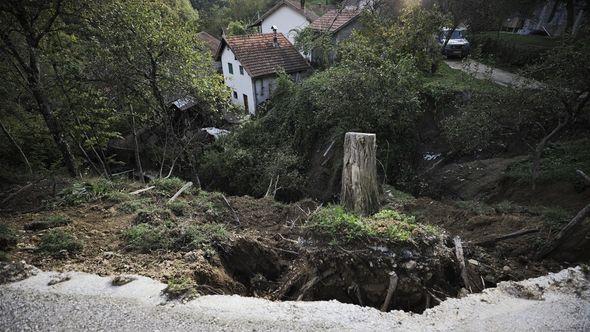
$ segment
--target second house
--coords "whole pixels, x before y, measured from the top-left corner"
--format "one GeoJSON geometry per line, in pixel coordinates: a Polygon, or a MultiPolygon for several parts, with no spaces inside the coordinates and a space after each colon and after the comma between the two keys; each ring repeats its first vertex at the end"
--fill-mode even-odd
{"type": "Polygon", "coordinates": [[[272,33],[232,36],[223,38],[216,56],[217,60],[221,61],[225,83],[232,91],[232,102],[244,108],[245,112],[254,115],[258,106],[269,99],[272,92],[276,86],[276,79],[279,72],[283,71],[291,75],[296,81],[301,78],[311,69],[308,61],[302,56],[282,33],[272,33]]]}

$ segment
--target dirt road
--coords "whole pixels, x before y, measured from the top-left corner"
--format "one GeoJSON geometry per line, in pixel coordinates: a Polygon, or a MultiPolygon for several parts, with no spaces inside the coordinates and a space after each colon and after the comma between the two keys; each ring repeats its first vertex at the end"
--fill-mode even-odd
{"type": "Polygon", "coordinates": [[[263,331],[269,330],[420,330],[437,331],[458,330],[473,331],[502,330],[582,330],[590,328],[590,283],[579,268],[565,270],[560,273],[516,283],[501,283],[499,287],[461,299],[450,299],[420,315],[397,311],[384,314],[375,309],[334,302],[272,302],[260,299],[231,296],[204,296],[185,304],[166,302],[160,295],[165,285],[148,278],[140,277],[125,286],[111,286],[111,278],[82,273],[40,273],[21,282],[0,286],[0,330],[12,331],[35,330],[249,330],[263,331]]]}

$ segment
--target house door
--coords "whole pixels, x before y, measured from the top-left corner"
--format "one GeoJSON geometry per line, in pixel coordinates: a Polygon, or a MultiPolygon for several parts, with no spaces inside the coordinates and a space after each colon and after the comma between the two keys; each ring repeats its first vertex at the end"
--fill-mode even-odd
{"type": "Polygon", "coordinates": [[[248,96],[244,94],[243,95],[244,105],[246,113],[249,114],[249,109],[248,96]]]}

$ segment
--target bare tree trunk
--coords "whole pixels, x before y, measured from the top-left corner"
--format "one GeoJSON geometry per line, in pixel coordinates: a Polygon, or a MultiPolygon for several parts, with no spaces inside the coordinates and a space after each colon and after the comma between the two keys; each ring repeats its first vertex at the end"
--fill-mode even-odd
{"type": "Polygon", "coordinates": [[[379,192],[377,179],[376,160],[376,134],[370,134],[349,132],[345,134],[343,167],[342,178],[341,203],[348,210],[363,215],[370,215],[376,213],[379,209],[379,192]]]}
{"type": "Polygon", "coordinates": [[[17,149],[19,152],[25,163],[28,170],[29,174],[33,174],[32,168],[28,159],[24,152],[18,143],[10,133],[7,129],[2,121],[0,119],[0,125],[2,130],[9,139],[17,149]]]}
{"type": "Polygon", "coordinates": [[[135,116],[133,112],[133,108],[131,105],[132,119],[132,127],[134,140],[135,148],[135,158],[136,162],[140,175],[140,179],[141,183],[145,183],[145,180],[142,166],[140,157],[139,146],[137,135],[135,116]]]}

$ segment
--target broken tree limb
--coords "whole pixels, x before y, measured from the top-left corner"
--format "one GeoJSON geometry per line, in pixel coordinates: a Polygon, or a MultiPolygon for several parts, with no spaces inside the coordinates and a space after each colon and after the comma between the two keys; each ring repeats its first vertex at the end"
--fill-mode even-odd
{"type": "Polygon", "coordinates": [[[568,240],[568,238],[575,230],[574,228],[584,221],[586,218],[590,217],[590,203],[577,213],[577,215],[564,227],[563,227],[551,243],[545,247],[541,249],[537,255],[537,259],[542,259],[546,257],[552,253],[556,249],[566,241],[568,240]]]}
{"type": "Polygon", "coordinates": [[[586,183],[590,185],[590,176],[586,175],[582,170],[576,170],[576,173],[585,180],[586,183]]]}
{"type": "Polygon", "coordinates": [[[318,276],[317,274],[310,280],[301,288],[300,294],[297,298],[297,301],[301,301],[304,297],[307,292],[316,285],[316,284],[329,276],[334,273],[334,270],[330,269],[325,271],[325,272],[318,276]]]}
{"type": "Polygon", "coordinates": [[[168,200],[168,204],[173,202],[185,191],[191,187],[192,187],[193,183],[191,182],[187,182],[182,188],[178,190],[174,196],[168,200]]]}
{"type": "Polygon", "coordinates": [[[381,311],[386,312],[388,311],[394,293],[397,287],[398,281],[399,280],[398,275],[394,272],[396,271],[392,271],[388,274],[390,275],[390,280],[388,289],[386,297],[384,302],[381,308],[381,311]]]}
{"type": "Polygon", "coordinates": [[[222,197],[228,207],[233,214],[235,218],[236,222],[236,223],[239,227],[241,224],[239,217],[236,211],[233,209],[228,200],[223,194],[222,197]]]}
{"type": "Polygon", "coordinates": [[[460,237],[456,236],[453,240],[455,247],[455,252],[459,267],[462,280],[463,280],[465,287],[469,292],[473,292],[470,286],[470,282],[468,276],[464,255],[462,243],[460,237]]]}
{"type": "Polygon", "coordinates": [[[371,215],[375,213],[379,210],[379,190],[377,178],[376,155],[376,134],[348,132],[345,136],[341,195],[341,203],[346,210],[363,215],[371,215]]]}
{"type": "Polygon", "coordinates": [[[481,246],[485,246],[494,244],[500,241],[516,238],[522,236],[529,234],[536,233],[540,231],[539,229],[524,229],[515,232],[498,236],[496,236],[477,242],[473,243],[476,245],[481,246]]]}
{"type": "Polygon", "coordinates": [[[130,195],[137,195],[147,191],[151,190],[155,188],[155,186],[151,186],[141,189],[135,191],[130,193],[130,195]]]}
{"type": "Polygon", "coordinates": [[[20,188],[15,192],[9,195],[4,199],[2,201],[0,204],[4,205],[4,204],[8,202],[19,194],[25,190],[26,190],[32,186],[33,184],[32,182],[25,185],[20,188]]]}

